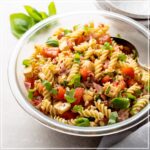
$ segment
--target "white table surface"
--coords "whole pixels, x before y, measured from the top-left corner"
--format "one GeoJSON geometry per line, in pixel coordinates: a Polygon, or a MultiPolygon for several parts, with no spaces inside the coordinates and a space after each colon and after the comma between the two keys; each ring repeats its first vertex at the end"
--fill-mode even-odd
{"type": "MultiPolygon", "coordinates": [[[[11,33],[10,29],[9,18],[9,14],[16,12],[24,12],[23,5],[31,5],[37,8],[42,10],[46,9],[47,11],[47,6],[50,0],[0,0],[0,53],[0,86],[1,118],[1,148],[3,149],[12,148],[16,149],[18,148],[22,149],[29,148],[27,149],[35,148],[39,149],[40,148],[65,148],[63,149],[70,148],[96,147],[99,143],[100,139],[95,137],[91,138],[77,137],[60,133],[47,128],[40,124],[32,118],[18,105],[13,96],[11,92],[8,84],[7,75],[7,67],[10,55],[13,51],[14,48],[18,41],[11,33]]],[[[56,4],[58,13],[64,13],[73,11],[84,10],[95,10],[97,9],[93,1],[94,0],[88,0],[88,2],[83,0],[56,0],[56,4]]]]}

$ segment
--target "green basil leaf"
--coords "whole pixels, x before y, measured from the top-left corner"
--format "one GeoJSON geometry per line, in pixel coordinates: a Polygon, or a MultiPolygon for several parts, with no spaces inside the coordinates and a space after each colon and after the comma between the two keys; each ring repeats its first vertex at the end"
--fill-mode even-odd
{"type": "Polygon", "coordinates": [[[23,60],[22,64],[26,67],[30,66],[31,62],[31,60],[30,59],[27,59],[23,60]]]}
{"type": "Polygon", "coordinates": [[[42,17],[40,13],[34,8],[28,5],[25,5],[24,7],[27,12],[29,15],[30,16],[34,19],[35,22],[38,22],[42,20],[42,17]]]}
{"type": "Polygon", "coordinates": [[[124,109],[129,108],[130,104],[130,100],[127,98],[123,98],[120,97],[112,99],[112,102],[111,100],[113,107],[113,108],[122,109],[124,109]]]}
{"type": "Polygon", "coordinates": [[[113,49],[112,45],[108,42],[105,42],[103,46],[102,47],[103,50],[112,50],[113,49]]]}
{"type": "Polygon", "coordinates": [[[111,112],[109,119],[108,124],[113,124],[117,122],[118,114],[117,112],[111,112]]]}
{"type": "Polygon", "coordinates": [[[68,101],[66,102],[72,103],[76,101],[75,97],[74,99],[75,89],[71,89],[71,90],[66,92],[65,97],[65,99],[68,101]]]}
{"type": "Polygon", "coordinates": [[[127,56],[124,54],[119,54],[118,59],[118,60],[122,61],[126,61],[127,56]]]}
{"type": "Polygon", "coordinates": [[[59,92],[57,90],[53,88],[51,91],[52,94],[55,95],[59,92]]]}
{"type": "Polygon", "coordinates": [[[74,85],[74,88],[76,88],[80,86],[81,85],[80,81],[81,79],[81,75],[79,74],[75,74],[77,75],[74,75],[68,85],[74,85]]]}
{"type": "Polygon", "coordinates": [[[74,62],[76,63],[80,63],[80,54],[79,53],[75,53],[74,58],[74,62]]]}
{"type": "Polygon", "coordinates": [[[64,31],[64,35],[68,35],[66,34],[71,33],[71,30],[65,29],[64,31]]]}
{"type": "Polygon", "coordinates": [[[40,12],[40,14],[42,18],[43,19],[49,18],[48,17],[48,15],[44,12],[40,12]]]}
{"type": "Polygon", "coordinates": [[[14,36],[18,38],[19,38],[30,28],[34,25],[34,22],[32,18],[22,13],[13,13],[15,14],[11,14],[10,17],[11,31],[14,36]]]}
{"type": "Polygon", "coordinates": [[[72,110],[75,112],[79,112],[83,110],[83,106],[81,105],[75,105],[72,110]]]}
{"type": "Polygon", "coordinates": [[[132,100],[136,100],[136,97],[130,93],[126,93],[127,98],[128,98],[132,100]]]}
{"type": "Polygon", "coordinates": [[[52,90],[52,86],[51,83],[46,80],[45,80],[42,82],[45,87],[48,91],[52,90]]]}
{"type": "Polygon", "coordinates": [[[77,126],[86,127],[90,126],[90,122],[88,118],[78,118],[77,120],[76,118],[75,125],[77,126]]]}
{"type": "Polygon", "coordinates": [[[51,1],[48,7],[49,16],[55,15],[57,12],[55,5],[55,4],[52,0],[52,3],[51,1]]]}
{"type": "Polygon", "coordinates": [[[59,45],[59,44],[58,40],[55,40],[51,38],[48,38],[47,42],[45,43],[48,45],[50,45],[54,47],[58,47],[59,45]]]}

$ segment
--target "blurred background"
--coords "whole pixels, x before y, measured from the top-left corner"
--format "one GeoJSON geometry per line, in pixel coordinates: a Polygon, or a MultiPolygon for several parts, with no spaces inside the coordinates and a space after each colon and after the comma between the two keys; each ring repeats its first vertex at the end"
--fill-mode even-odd
{"type": "MultiPolygon", "coordinates": [[[[1,12],[0,19],[0,53],[1,51],[0,59],[0,91],[1,121],[1,148],[15,148],[13,149],[22,148],[49,148],[53,149],[58,148],[72,148],[77,149],[86,148],[96,148],[100,142],[101,137],[86,138],[82,137],[78,137],[62,134],[47,128],[40,124],[32,118],[18,105],[13,96],[10,90],[7,78],[7,67],[10,56],[14,48],[18,41],[15,37],[11,34],[10,27],[9,17],[11,13],[20,12],[25,12],[23,5],[30,5],[40,10],[46,9],[51,0],[6,0],[4,1],[0,0],[0,8],[1,12]]],[[[150,12],[150,6],[148,0],[138,0],[134,1],[130,0],[123,1],[119,0],[114,1],[108,0],[55,0],[58,15],[59,14],[77,11],[82,11],[103,10],[114,11],[128,16],[133,18],[148,27],[149,26],[148,15],[150,12]]]]}

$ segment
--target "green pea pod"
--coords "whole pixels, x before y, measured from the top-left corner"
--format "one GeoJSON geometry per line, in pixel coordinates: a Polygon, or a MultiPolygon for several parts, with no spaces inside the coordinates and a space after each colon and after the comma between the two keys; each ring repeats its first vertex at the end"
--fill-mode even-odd
{"type": "Polygon", "coordinates": [[[14,36],[18,38],[19,38],[30,28],[34,25],[34,22],[32,18],[22,13],[13,13],[15,14],[11,14],[10,17],[11,31],[14,36]]]}
{"type": "Polygon", "coordinates": [[[40,12],[40,14],[42,18],[43,19],[49,18],[48,17],[48,15],[44,12],[40,12]]]}
{"type": "Polygon", "coordinates": [[[43,19],[41,15],[36,9],[31,7],[32,6],[26,5],[24,7],[27,12],[29,15],[30,16],[34,19],[35,22],[38,22],[42,20],[43,19]]]}
{"type": "Polygon", "coordinates": [[[129,108],[130,104],[130,100],[127,98],[121,98],[120,97],[112,99],[111,104],[112,102],[113,108],[121,109],[124,109],[129,108]]]}
{"type": "Polygon", "coordinates": [[[55,4],[53,1],[49,4],[48,8],[49,16],[55,15],[57,13],[56,9],[55,4]]]}

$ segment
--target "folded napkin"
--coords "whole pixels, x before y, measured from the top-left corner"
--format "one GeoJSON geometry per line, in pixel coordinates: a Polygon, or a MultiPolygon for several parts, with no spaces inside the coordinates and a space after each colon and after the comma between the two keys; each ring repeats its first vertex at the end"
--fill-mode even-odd
{"type": "Polygon", "coordinates": [[[97,149],[102,149],[102,148],[106,150],[110,148],[113,149],[122,148],[120,149],[125,150],[127,147],[128,149],[130,148],[132,149],[133,148],[137,150],[142,148],[150,150],[149,149],[150,137],[149,139],[150,124],[148,123],[146,123],[146,124],[137,129],[133,128],[135,129],[125,131],[118,134],[111,135],[103,137],[97,149]]]}

